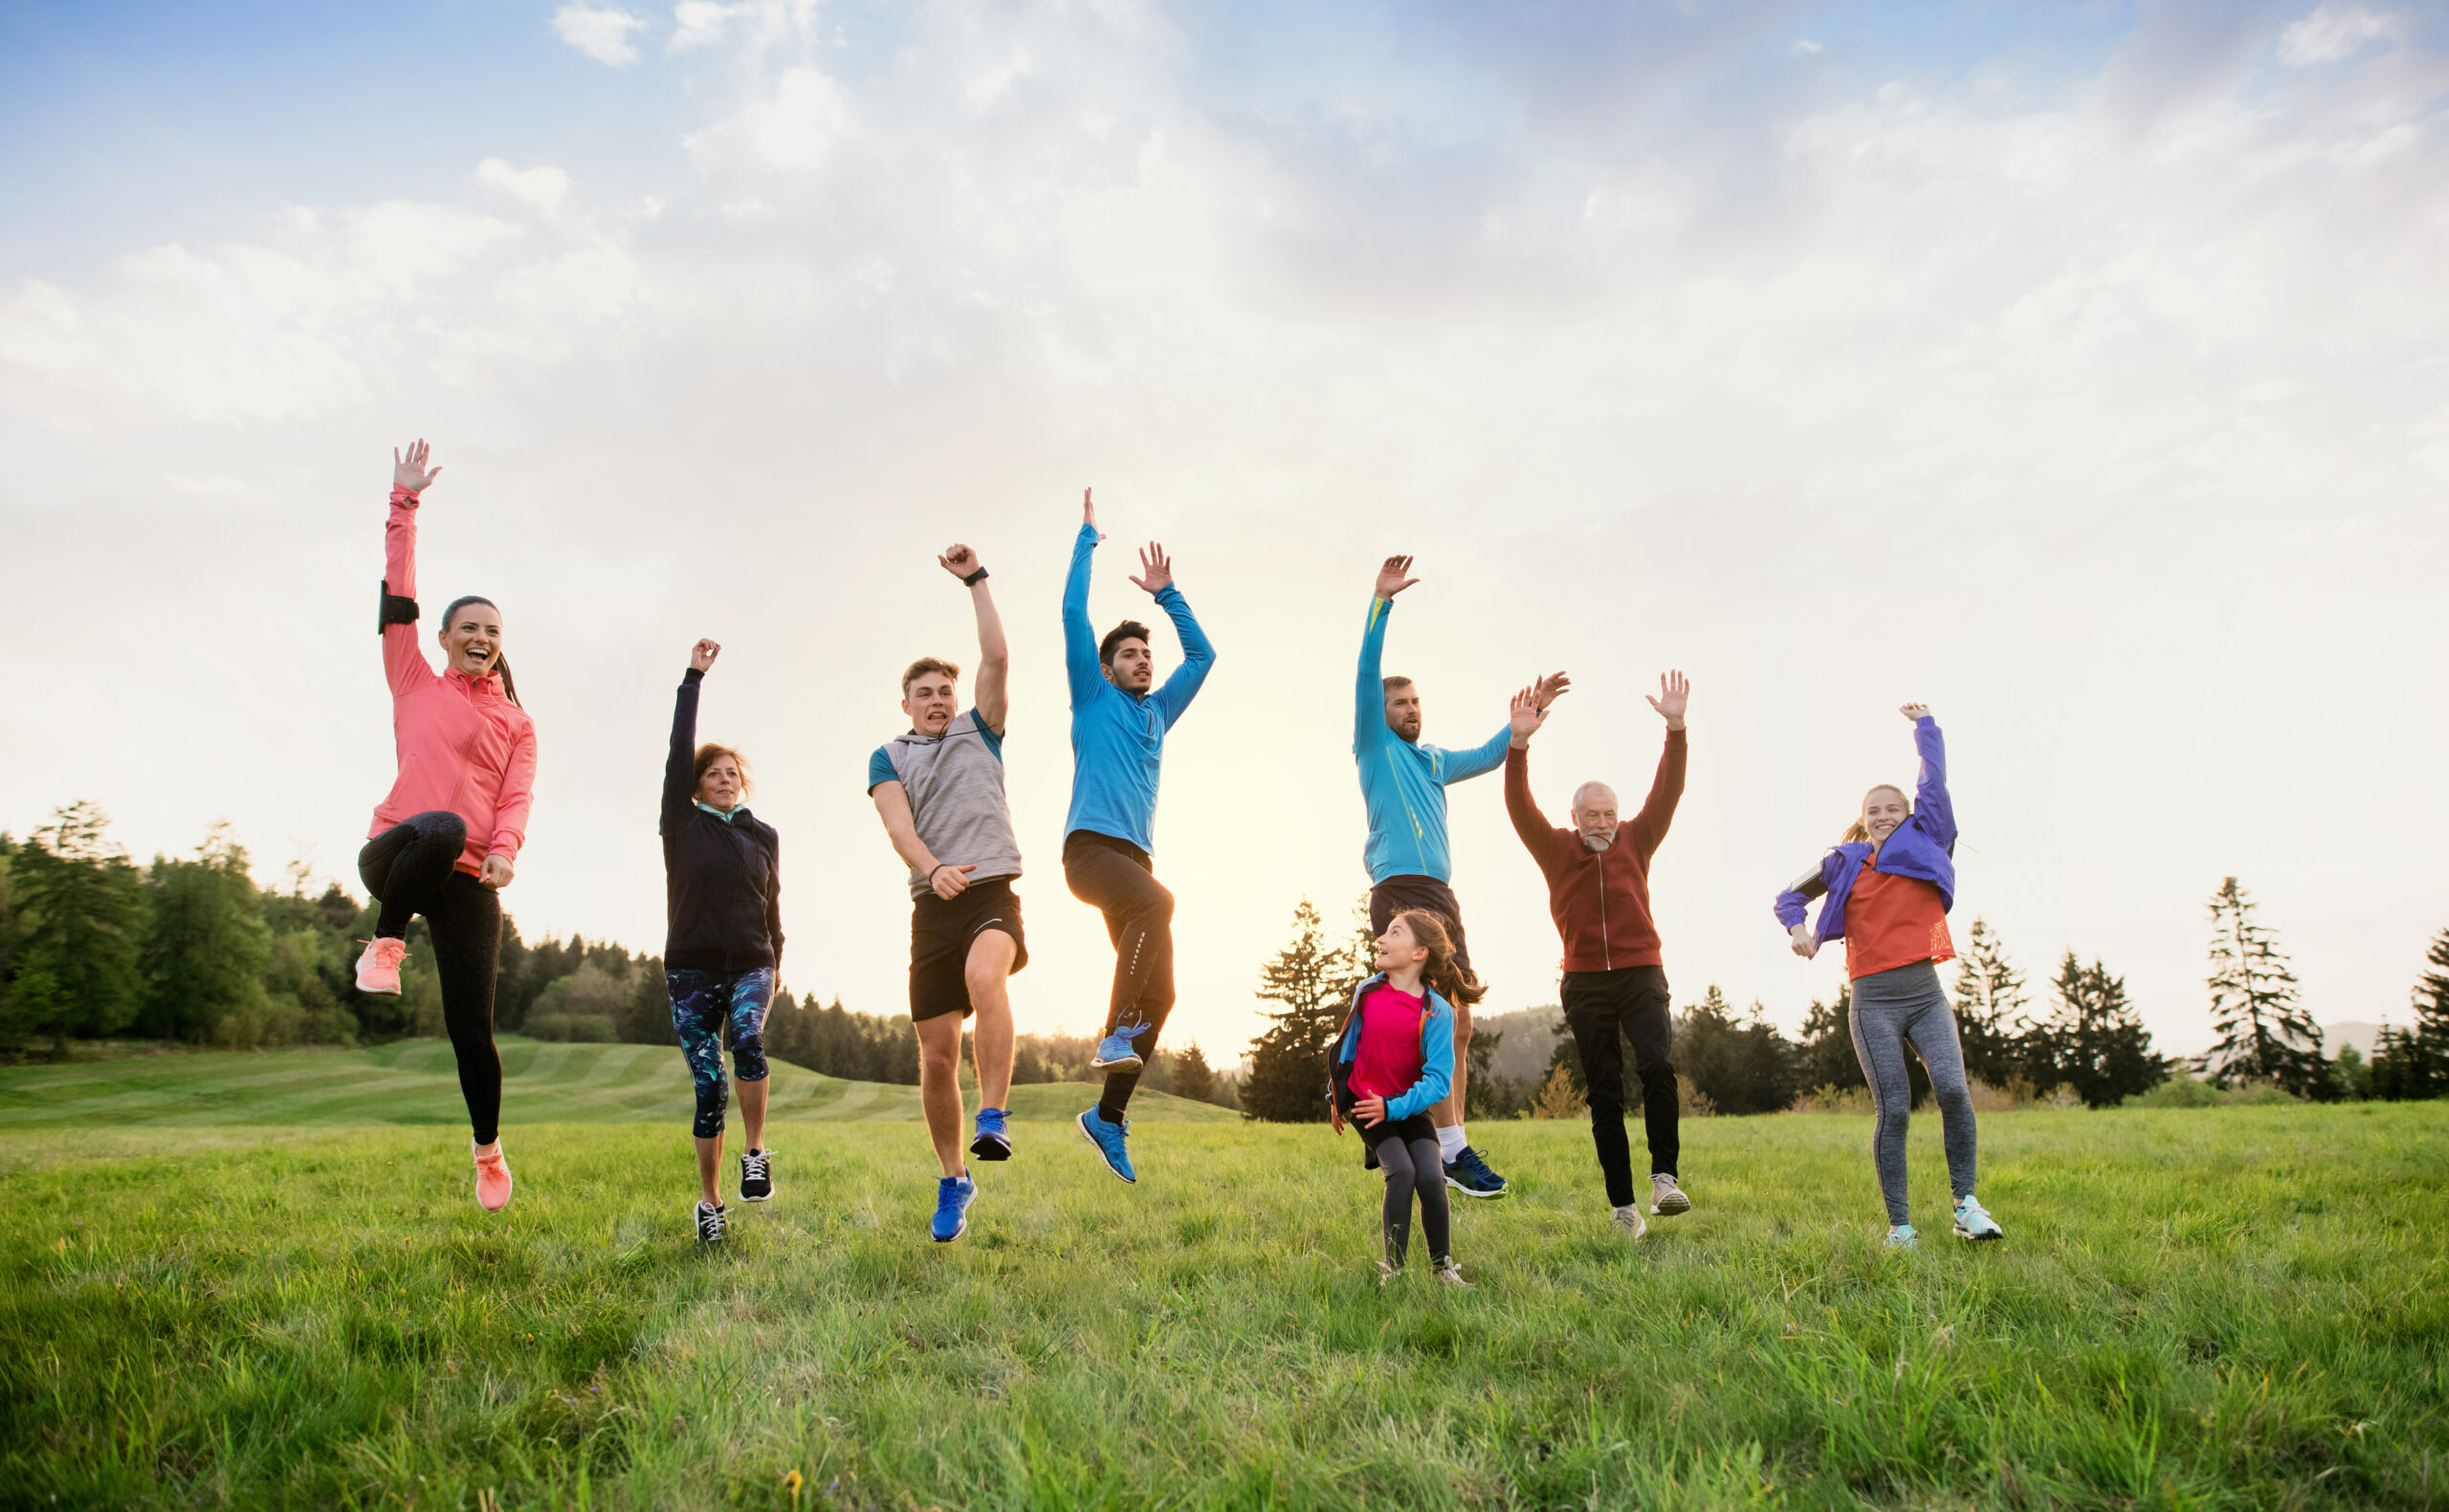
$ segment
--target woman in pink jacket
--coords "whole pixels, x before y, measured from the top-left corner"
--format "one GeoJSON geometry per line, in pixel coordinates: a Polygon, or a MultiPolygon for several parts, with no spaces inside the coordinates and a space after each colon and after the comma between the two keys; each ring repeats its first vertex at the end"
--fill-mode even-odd
{"type": "Polygon", "coordinates": [[[536,749],[532,721],[518,703],[502,647],[499,611],[487,598],[460,597],[443,613],[437,635],[447,668],[437,676],[416,643],[415,537],[420,496],[439,473],[426,468],[430,449],[421,439],[394,461],[380,623],[385,666],[392,696],[398,775],[387,798],[375,809],[371,837],[358,857],[361,879],[381,906],[375,931],[357,966],[357,988],[370,994],[399,994],[407,927],[415,914],[428,918],[445,1019],[473,1128],[477,1200],[489,1212],[506,1207],[513,1186],[498,1142],[501,1072],[492,1032],[501,926],[497,890],[511,883],[531,803],[536,749]]]}

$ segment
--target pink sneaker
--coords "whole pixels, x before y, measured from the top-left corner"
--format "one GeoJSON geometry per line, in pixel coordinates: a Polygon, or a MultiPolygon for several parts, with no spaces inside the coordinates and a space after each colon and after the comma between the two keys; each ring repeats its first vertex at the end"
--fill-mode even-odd
{"type": "Polygon", "coordinates": [[[476,1175],[476,1196],[481,1208],[489,1212],[500,1212],[512,1198],[513,1181],[497,1141],[492,1153],[474,1152],[474,1159],[476,1175]]]}
{"type": "Polygon", "coordinates": [[[402,992],[400,966],[408,954],[403,939],[379,936],[365,942],[366,947],[356,966],[356,989],[363,994],[398,996],[402,992]]]}

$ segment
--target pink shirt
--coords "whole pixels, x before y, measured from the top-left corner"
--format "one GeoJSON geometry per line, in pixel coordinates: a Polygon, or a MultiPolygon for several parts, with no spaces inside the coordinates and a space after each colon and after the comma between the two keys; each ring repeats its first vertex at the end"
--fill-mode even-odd
{"type": "MultiPolygon", "coordinates": [[[[374,812],[370,838],[421,812],[449,810],[465,821],[469,841],[456,866],[476,874],[489,853],[517,860],[531,806],[537,753],[532,719],[506,696],[497,672],[472,680],[459,670],[436,675],[419,646],[417,624],[393,624],[382,627],[383,659],[393,698],[398,774],[391,791],[374,812]]],[[[386,581],[388,593],[408,599],[416,596],[415,544],[417,498],[395,488],[386,532],[386,581]]]]}
{"type": "Polygon", "coordinates": [[[1354,1097],[1399,1097],[1420,1082],[1425,1065],[1421,1040],[1425,1011],[1424,997],[1402,992],[1388,983],[1376,987],[1362,1002],[1360,1035],[1349,1082],[1354,1097]]]}

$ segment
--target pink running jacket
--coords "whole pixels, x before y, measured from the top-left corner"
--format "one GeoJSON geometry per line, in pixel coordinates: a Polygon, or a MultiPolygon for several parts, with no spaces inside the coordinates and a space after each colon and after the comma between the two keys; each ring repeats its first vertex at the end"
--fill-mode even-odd
{"type": "MultiPolygon", "coordinates": [[[[398,776],[388,795],[374,812],[370,838],[419,813],[446,809],[464,819],[469,838],[457,869],[477,874],[487,854],[498,854],[516,864],[531,806],[537,751],[532,719],[506,696],[497,672],[472,680],[459,670],[436,675],[420,647],[416,624],[389,624],[382,628],[383,657],[393,699],[398,776]]],[[[386,591],[403,598],[415,598],[416,495],[394,489],[386,535],[386,591]]]]}

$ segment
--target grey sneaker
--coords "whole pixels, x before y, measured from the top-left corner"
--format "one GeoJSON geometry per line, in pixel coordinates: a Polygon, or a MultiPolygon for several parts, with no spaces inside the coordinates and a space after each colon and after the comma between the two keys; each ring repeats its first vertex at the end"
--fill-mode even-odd
{"type": "Polygon", "coordinates": [[[1679,1188],[1676,1176],[1670,1173],[1659,1172],[1652,1175],[1653,1200],[1649,1210],[1652,1216],[1675,1216],[1688,1212],[1691,1206],[1690,1198],[1679,1188]]]}
{"type": "Polygon", "coordinates": [[[1378,1284],[1382,1288],[1399,1280],[1403,1275],[1403,1267],[1381,1259],[1376,1264],[1376,1269],[1378,1284]]]}
{"type": "Polygon", "coordinates": [[[1472,1289],[1472,1284],[1463,1278],[1458,1262],[1450,1256],[1437,1257],[1433,1261],[1433,1281],[1439,1284],[1463,1289],[1472,1289]]]}
{"type": "Polygon", "coordinates": [[[1646,1222],[1640,1206],[1638,1202],[1613,1209],[1613,1221],[1616,1228],[1625,1235],[1628,1242],[1638,1242],[1646,1233],[1646,1222]]]}

